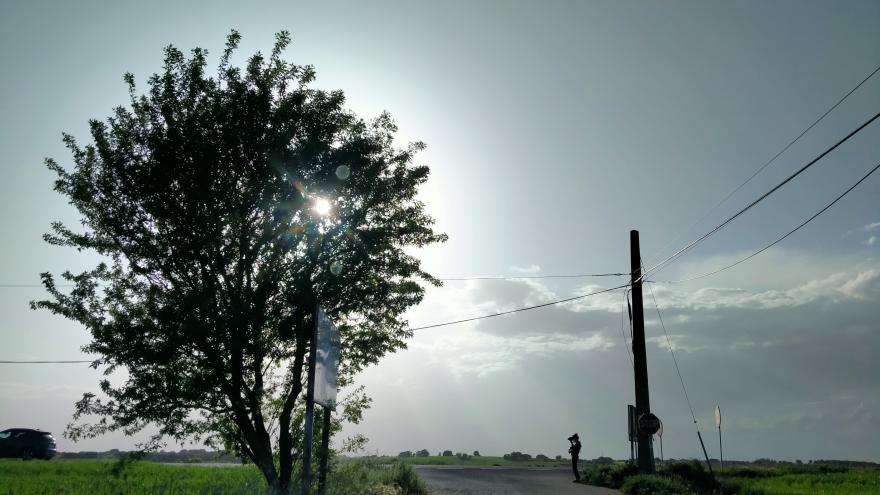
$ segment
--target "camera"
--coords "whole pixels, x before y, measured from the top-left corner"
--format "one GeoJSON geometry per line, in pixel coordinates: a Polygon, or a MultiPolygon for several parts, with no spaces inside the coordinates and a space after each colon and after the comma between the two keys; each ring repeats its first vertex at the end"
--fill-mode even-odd
{"type": "Polygon", "coordinates": [[[578,441],[578,436],[579,435],[575,434],[567,438],[567,439],[570,443],[574,443],[577,439],[578,441]]]}

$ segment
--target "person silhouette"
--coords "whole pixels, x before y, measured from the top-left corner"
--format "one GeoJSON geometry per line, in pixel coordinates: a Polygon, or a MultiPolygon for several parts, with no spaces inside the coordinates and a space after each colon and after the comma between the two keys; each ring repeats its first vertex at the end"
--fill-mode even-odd
{"type": "Polygon", "coordinates": [[[581,449],[581,445],[578,434],[576,433],[567,439],[570,441],[570,446],[568,451],[571,455],[572,459],[572,467],[575,478],[574,482],[580,481],[580,477],[578,467],[578,462],[579,454],[581,449]]]}

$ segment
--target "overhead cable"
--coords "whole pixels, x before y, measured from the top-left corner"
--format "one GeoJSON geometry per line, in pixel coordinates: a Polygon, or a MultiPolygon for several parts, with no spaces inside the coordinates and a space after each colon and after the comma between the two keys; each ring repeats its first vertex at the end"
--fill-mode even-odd
{"type": "Polygon", "coordinates": [[[521,312],[547,307],[593,296],[621,289],[629,286],[629,284],[622,285],[597,291],[568,298],[549,302],[537,305],[519,308],[507,311],[458,320],[447,322],[412,328],[408,330],[415,331],[440,327],[491,318],[521,312]]]}
{"type": "Polygon", "coordinates": [[[880,162],[873,168],[864,175],[864,176],[820,210],[793,229],[777,239],[751,254],[735,262],[715,270],[673,281],[654,281],[660,283],[666,283],[670,284],[687,282],[711,276],[736,266],[762,253],[790,236],[819,216],[838,202],[880,168],[880,162]]]}
{"type": "Polygon", "coordinates": [[[572,274],[550,275],[518,276],[477,276],[450,278],[440,278],[437,280],[446,281],[459,281],[482,280],[509,280],[532,279],[568,278],[608,277],[626,276],[630,276],[630,273],[599,273],[595,274],[572,274]]]}
{"type": "Polygon", "coordinates": [[[659,321],[663,330],[668,347],[673,359],[674,366],[678,375],[687,404],[691,413],[694,424],[697,425],[697,421],[692,404],[689,398],[686,388],[670,338],[662,318],[662,315],[653,290],[653,287],[649,286],[649,289],[655,306],[659,321]]]}
{"type": "Polygon", "coordinates": [[[0,364],[62,364],[85,363],[93,363],[95,360],[41,360],[37,361],[17,360],[0,360],[0,364]]]}
{"type": "MultiPolygon", "coordinates": [[[[814,127],[870,79],[880,70],[880,64],[873,71],[829,108],[820,116],[807,127],[796,137],[787,144],[771,158],[761,166],[747,178],[718,202],[704,213],[701,217],[684,230],[681,234],[686,234],[708,217],[714,211],[728,200],[755,177],[759,174],[790,148],[814,127]]],[[[664,250],[684,236],[680,234],[662,249],[664,250]]]]}
{"type": "Polygon", "coordinates": [[[692,241],[677,251],[672,255],[645,271],[640,278],[643,279],[649,274],[660,270],[715,233],[726,226],[734,220],[784,186],[816,163],[873,122],[880,117],[880,113],[878,113],[827,149],[815,158],[768,191],[725,220],[720,224],[698,238],[692,241]]]}

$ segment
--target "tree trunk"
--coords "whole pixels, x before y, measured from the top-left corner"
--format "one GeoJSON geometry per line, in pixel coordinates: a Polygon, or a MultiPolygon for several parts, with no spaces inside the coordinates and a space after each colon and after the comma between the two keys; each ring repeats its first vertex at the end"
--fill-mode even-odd
{"type": "Polygon", "coordinates": [[[268,495],[291,495],[289,488],[289,484],[286,486],[282,485],[282,480],[276,479],[274,483],[269,483],[268,495]]]}

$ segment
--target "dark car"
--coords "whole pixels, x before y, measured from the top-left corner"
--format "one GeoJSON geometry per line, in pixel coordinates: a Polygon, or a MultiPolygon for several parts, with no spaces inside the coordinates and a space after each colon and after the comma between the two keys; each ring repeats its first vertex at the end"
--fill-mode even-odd
{"type": "Polygon", "coordinates": [[[51,459],[57,452],[55,439],[50,432],[41,431],[37,429],[14,428],[0,431],[0,457],[19,457],[24,460],[28,460],[36,458],[47,460],[51,459]]]}

